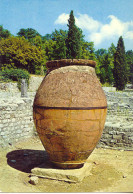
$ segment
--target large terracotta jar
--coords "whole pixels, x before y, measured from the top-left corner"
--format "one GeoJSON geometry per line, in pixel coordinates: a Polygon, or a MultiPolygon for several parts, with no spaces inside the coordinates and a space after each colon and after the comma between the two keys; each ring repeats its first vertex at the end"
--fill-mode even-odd
{"type": "Polygon", "coordinates": [[[47,62],[48,73],[44,78],[36,94],[34,101],[33,109],[34,115],[34,120],[37,131],[42,143],[46,150],[52,163],[59,167],[64,168],[77,168],[82,166],[93,150],[96,146],[102,134],[105,122],[107,110],[107,103],[106,98],[100,83],[96,76],[95,70],[96,62],[91,60],[75,59],[64,59],[60,60],[51,61],[47,62]]]}

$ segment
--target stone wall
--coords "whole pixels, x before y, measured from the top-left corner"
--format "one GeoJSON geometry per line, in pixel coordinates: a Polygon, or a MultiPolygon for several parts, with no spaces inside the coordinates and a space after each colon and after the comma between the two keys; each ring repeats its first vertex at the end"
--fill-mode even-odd
{"type": "Polygon", "coordinates": [[[0,147],[5,147],[13,144],[16,142],[25,138],[31,137],[34,133],[34,127],[32,113],[32,99],[27,98],[23,98],[23,99],[19,97],[13,97],[9,98],[0,98],[0,147]]]}
{"type": "MultiPolygon", "coordinates": [[[[0,147],[8,146],[22,139],[30,137],[35,134],[35,129],[33,121],[32,110],[33,101],[36,89],[35,88],[34,92],[28,92],[28,98],[21,98],[21,92],[6,92],[2,90],[0,92],[0,147]]],[[[108,106],[108,110],[107,117],[103,134],[99,142],[98,147],[111,147],[116,149],[120,149],[133,150],[133,94],[133,89],[129,92],[107,92],[105,89],[105,93],[107,97],[108,106]]]]}
{"type": "Polygon", "coordinates": [[[28,98],[21,98],[21,93],[17,87],[17,83],[13,82],[5,83],[0,83],[0,147],[5,147],[13,144],[22,139],[30,137],[34,135],[35,135],[35,129],[33,119],[33,114],[32,109],[33,101],[36,91],[38,88],[44,77],[45,76],[37,76],[31,75],[29,82],[28,94],[28,98]]]}
{"type": "Polygon", "coordinates": [[[29,86],[28,91],[31,92],[37,91],[38,88],[44,77],[45,76],[39,76],[31,75],[29,81],[29,86]]]}
{"type": "Polygon", "coordinates": [[[98,147],[104,147],[109,148],[110,147],[118,149],[133,150],[133,124],[130,125],[130,124],[123,126],[119,123],[114,124],[109,122],[110,123],[106,122],[102,137],[100,140],[98,147]]]}
{"type": "Polygon", "coordinates": [[[106,98],[107,96],[108,107],[107,116],[105,125],[104,130],[102,136],[98,145],[98,147],[106,147],[106,148],[110,147],[114,148],[119,149],[133,150],[133,95],[132,97],[133,92],[106,92],[105,90],[106,98]]]}
{"type": "Polygon", "coordinates": [[[11,82],[7,83],[0,83],[0,91],[4,91],[13,92],[19,92],[19,90],[17,86],[17,83],[15,82],[11,82]]]}
{"type": "MultiPolygon", "coordinates": [[[[37,91],[38,88],[44,77],[45,76],[42,76],[30,75],[29,84],[28,92],[29,90],[29,92],[33,92],[37,91]]],[[[10,92],[11,93],[15,93],[19,92],[19,90],[17,86],[17,82],[2,83],[0,81],[0,91],[10,92]]]]}

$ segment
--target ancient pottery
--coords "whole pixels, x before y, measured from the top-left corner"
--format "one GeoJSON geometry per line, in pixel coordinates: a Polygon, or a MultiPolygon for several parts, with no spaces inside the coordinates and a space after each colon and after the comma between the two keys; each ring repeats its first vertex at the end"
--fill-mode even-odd
{"type": "Polygon", "coordinates": [[[102,134],[105,122],[107,111],[107,103],[106,98],[100,83],[96,76],[95,69],[96,62],[91,60],[75,59],[64,59],[60,60],[51,61],[47,62],[48,73],[44,78],[36,94],[34,101],[33,108],[34,116],[34,120],[37,131],[42,143],[46,150],[52,163],[59,167],[64,168],[77,168],[82,166],[93,150],[96,146],[102,134]]]}

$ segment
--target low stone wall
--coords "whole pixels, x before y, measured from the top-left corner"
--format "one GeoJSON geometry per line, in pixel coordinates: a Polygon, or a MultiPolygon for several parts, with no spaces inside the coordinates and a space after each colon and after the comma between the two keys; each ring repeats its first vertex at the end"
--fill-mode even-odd
{"type": "Polygon", "coordinates": [[[32,112],[32,103],[33,103],[32,99],[25,98],[25,99],[13,97],[12,98],[6,99],[0,99],[0,147],[6,147],[13,144],[22,139],[30,137],[34,134],[34,126],[32,112]]]}
{"type": "Polygon", "coordinates": [[[28,90],[29,92],[33,92],[37,91],[38,88],[42,81],[44,77],[45,76],[39,76],[31,75],[29,81],[29,86],[28,90]]]}
{"type": "MultiPolygon", "coordinates": [[[[31,75],[29,80],[29,84],[28,91],[31,92],[36,92],[44,77],[45,76],[41,76],[31,75]]],[[[17,86],[17,82],[11,82],[7,83],[0,83],[0,91],[14,93],[19,92],[19,90],[17,86]]]]}
{"type": "Polygon", "coordinates": [[[102,87],[105,92],[115,92],[116,91],[116,87],[102,87]]]}
{"type": "Polygon", "coordinates": [[[7,83],[0,83],[0,91],[4,91],[7,92],[5,91],[12,92],[19,92],[19,90],[17,86],[17,85],[16,81],[14,84],[14,82],[11,82],[7,83]]]}
{"type": "Polygon", "coordinates": [[[118,149],[133,150],[133,122],[130,126],[130,124],[124,126],[119,123],[114,124],[106,122],[104,130],[98,146],[101,147],[103,147],[110,148],[110,147],[118,149]]]}
{"type": "MultiPolygon", "coordinates": [[[[1,89],[0,96],[0,147],[4,147],[13,144],[18,141],[35,135],[35,129],[33,119],[33,115],[32,108],[35,92],[28,92],[28,98],[21,98],[21,93],[19,92],[14,93],[8,92],[4,92],[3,93],[1,89]]],[[[111,147],[114,149],[118,149],[133,150],[133,98],[132,96],[133,92],[108,92],[104,91],[107,97],[108,106],[108,110],[107,117],[103,134],[99,142],[98,147],[111,147]]]]}
{"type": "Polygon", "coordinates": [[[105,92],[107,98],[108,108],[106,121],[102,136],[99,142],[98,147],[104,147],[109,148],[111,147],[117,149],[133,150],[133,96],[132,98],[133,91],[131,92],[105,92]]]}

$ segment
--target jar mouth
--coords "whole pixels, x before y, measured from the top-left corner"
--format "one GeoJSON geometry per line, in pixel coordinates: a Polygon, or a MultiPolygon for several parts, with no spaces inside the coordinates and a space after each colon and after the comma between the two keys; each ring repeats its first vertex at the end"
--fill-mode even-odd
{"type": "Polygon", "coordinates": [[[53,60],[49,61],[46,63],[46,67],[50,70],[62,67],[75,65],[80,66],[89,66],[95,68],[96,64],[96,62],[92,60],[80,59],[61,59],[59,60],[53,60]]]}

